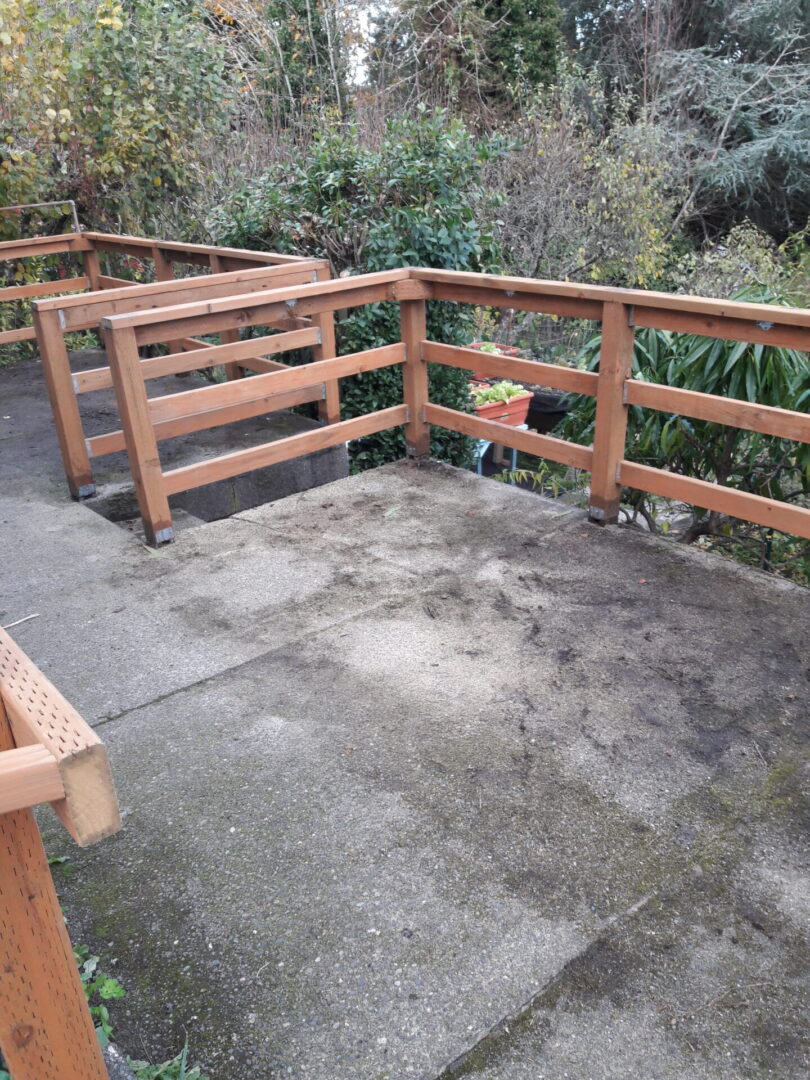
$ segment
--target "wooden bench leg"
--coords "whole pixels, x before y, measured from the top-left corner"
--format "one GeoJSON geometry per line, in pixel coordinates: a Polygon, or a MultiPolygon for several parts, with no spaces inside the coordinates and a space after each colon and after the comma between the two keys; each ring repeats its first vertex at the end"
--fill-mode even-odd
{"type": "MultiPolygon", "coordinates": [[[[0,1049],[14,1080],[109,1080],[91,1018],[33,810],[27,809],[0,815],[0,1049]]],[[[4,707],[0,700],[0,750],[11,749],[14,745],[4,707]]]]}

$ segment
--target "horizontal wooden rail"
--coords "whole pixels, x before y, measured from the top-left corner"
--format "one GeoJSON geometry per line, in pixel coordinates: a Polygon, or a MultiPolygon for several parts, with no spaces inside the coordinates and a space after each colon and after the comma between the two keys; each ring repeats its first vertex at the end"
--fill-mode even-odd
{"type": "Polygon", "coordinates": [[[88,231],[81,235],[91,241],[96,250],[110,252],[122,252],[150,259],[152,249],[156,248],[175,262],[186,262],[210,266],[210,256],[239,260],[246,265],[257,266],[264,264],[283,265],[308,261],[307,257],[249,250],[153,239],[120,234],[108,234],[88,231]]]}
{"type": "Polygon", "coordinates": [[[37,297],[52,296],[86,290],[89,286],[89,278],[82,276],[72,278],[53,281],[34,283],[0,289],[0,303],[10,302],[37,297]]]}
{"type": "Polygon", "coordinates": [[[510,447],[531,455],[548,459],[583,470],[591,470],[593,455],[591,447],[586,447],[550,436],[522,430],[494,421],[488,420],[431,403],[425,405],[425,419],[429,423],[479,439],[487,440],[497,444],[510,447]]]}
{"type": "MultiPolygon", "coordinates": [[[[313,295],[307,295],[295,300],[273,300],[259,301],[256,296],[242,297],[242,306],[219,313],[195,316],[189,316],[184,313],[174,321],[140,326],[135,330],[137,346],[157,343],[184,334],[202,335],[253,326],[276,326],[294,309],[298,316],[316,316],[346,308],[392,300],[392,284],[381,282],[372,285],[352,288],[342,293],[328,293],[322,296],[316,288],[313,295]]],[[[274,288],[274,294],[288,291],[274,288]]]]}
{"type": "MultiPolygon", "coordinates": [[[[218,346],[203,342],[197,343],[200,348],[140,360],[140,370],[143,378],[147,380],[206,368],[230,362],[240,362],[247,366],[246,362],[259,357],[265,357],[289,350],[307,347],[320,342],[320,332],[316,327],[266,337],[250,339],[218,346]],[[202,349],[206,349],[204,355],[198,355],[202,349]]],[[[112,377],[109,367],[100,367],[77,373],[73,377],[74,387],[77,393],[91,392],[112,386],[112,377]]]]}
{"type": "Polygon", "coordinates": [[[777,530],[810,539],[810,510],[709,482],[623,460],[620,465],[619,480],[622,485],[725,514],[732,517],[750,521],[777,530]]]}
{"type": "MultiPolygon", "coordinates": [[[[762,323],[766,327],[784,326],[810,328],[810,309],[790,307],[742,301],[724,300],[658,292],[650,290],[630,289],[565,282],[422,268],[411,268],[410,275],[417,280],[453,285],[466,285],[478,291],[490,288],[506,294],[506,302],[494,306],[516,307],[518,301],[529,295],[593,301],[597,303],[617,302],[631,307],[634,325],[643,325],[639,320],[639,313],[643,307],[686,314],[702,314],[718,319],[744,320],[753,324],[762,323]]],[[[722,333],[711,331],[708,336],[723,337],[722,333]]]]}
{"type": "Polygon", "coordinates": [[[19,341],[34,340],[36,336],[36,332],[33,326],[29,326],[9,331],[0,332],[0,345],[13,343],[19,341]]]}
{"type": "MultiPolygon", "coordinates": [[[[325,384],[290,391],[266,393],[248,400],[204,410],[153,423],[156,441],[160,441],[293,407],[310,402],[323,400],[325,396],[325,384]]],[[[126,449],[124,430],[120,430],[87,439],[86,443],[89,456],[96,458],[126,449]]],[[[276,366],[280,369],[285,366],[280,364],[276,366]]]]}
{"type": "Polygon", "coordinates": [[[92,245],[87,238],[87,234],[63,234],[10,241],[0,242],[0,261],[18,260],[46,255],[88,251],[92,249],[92,245]]]}
{"type": "Polygon", "coordinates": [[[794,411],[667,386],[634,379],[625,381],[625,400],[628,404],[716,423],[791,440],[810,443],[810,415],[794,411]]]}
{"type": "Polygon", "coordinates": [[[47,748],[38,744],[0,752],[0,815],[64,798],[65,793],[57,761],[47,748]]]}
{"type": "MultiPolygon", "coordinates": [[[[153,311],[114,316],[115,321],[105,319],[104,326],[109,329],[135,328],[138,344],[153,344],[155,334],[164,335],[168,332],[160,327],[162,323],[180,324],[186,322],[191,324],[211,316],[222,316],[218,321],[212,319],[209,325],[218,328],[225,328],[232,325],[252,325],[262,322],[270,301],[264,301],[252,292],[211,300],[206,300],[174,306],[165,306],[153,311]],[[229,315],[236,315],[236,322],[231,322],[225,318],[229,315]]],[[[274,292],[272,304],[287,307],[288,313],[298,315],[364,305],[383,299],[394,299],[393,284],[407,279],[409,271],[404,269],[383,271],[360,276],[323,281],[297,287],[277,288],[274,292]],[[308,307],[307,300],[313,301],[314,307],[308,307]]],[[[196,328],[188,332],[200,332],[196,328]]]]}
{"type": "Polygon", "coordinates": [[[38,312],[58,311],[62,332],[96,328],[103,316],[142,312],[154,312],[163,304],[187,304],[197,299],[201,290],[210,298],[232,295],[236,285],[242,284],[256,294],[267,290],[313,282],[316,273],[327,264],[314,260],[308,263],[291,266],[263,266],[193,278],[143,284],[130,283],[127,287],[61,299],[38,301],[35,306],[38,312]]]}
{"type": "MultiPolygon", "coordinates": [[[[805,351],[810,351],[810,326],[797,325],[787,326],[782,320],[761,318],[749,320],[743,316],[712,314],[675,309],[668,307],[639,307],[633,313],[633,326],[678,332],[727,340],[739,341],[805,351]]],[[[796,310],[773,306],[772,311],[779,312],[796,310]]],[[[763,305],[750,305],[757,308],[763,305]]]]}
{"type": "Polygon", "coordinates": [[[513,290],[471,285],[465,283],[431,282],[433,299],[491,307],[498,307],[558,316],[599,321],[602,316],[602,302],[574,296],[562,296],[551,293],[514,292],[513,290]]]}
{"type": "Polygon", "coordinates": [[[269,394],[309,387],[326,381],[375,370],[404,362],[404,345],[398,343],[391,345],[286,369],[231,382],[208,386],[164,397],[149,399],[149,413],[153,422],[165,420],[222,406],[244,402],[269,394]]]}
{"type": "Polygon", "coordinates": [[[166,494],[170,495],[305,455],[408,423],[408,408],[403,404],[262,445],[258,447],[242,450],[163,473],[163,481],[166,494]]]}
{"type": "Polygon", "coordinates": [[[97,280],[99,288],[105,290],[109,290],[121,288],[130,288],[139,284],[138,282],[131,280],[108,275],[99,275],[97,280]]]}
{"type": "Polygon", "coordinates": [[[599,375],[561,366],[487,353],[477,350],[425,341],[422,347],[422,356],[425,361],[467,370],[486,371],[494,376],[515,379],[533,384],[539,384],[574,393],[596,396],[599,375]]]}

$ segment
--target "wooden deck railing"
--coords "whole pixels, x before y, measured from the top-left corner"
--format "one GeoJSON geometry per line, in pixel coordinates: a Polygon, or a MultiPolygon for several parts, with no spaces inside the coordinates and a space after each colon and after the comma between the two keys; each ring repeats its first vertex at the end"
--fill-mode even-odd
{"type": "Polygon", "coordinates": [[[76,842],[82,846],[96,843],[122,828],[105,750],[98,737],[7,634],[0,628],[0,1050],[14,1080],[107,1080],[107,1075],[32,807],[49,801],[76,842]]]}
{"type": "MultiPolygon", "coordinates": [[[[213,274],[267,265],[288,265],[305,261],[302,257],[296,256],[159,240],[130,236],[84,231],[0,243],[0,262],[19,262],[47,255],[78,255],[83,263],[84,274],[54,281],[29,283],[0,289],[0,303],[21,302],[45,296],[55,296],[84,291],[133,286],[139,283],[102,273],[101,256],[115,254],[134,257],[146,264],[151,262],[153,276],[158,281],[175,281],[176,266],[186,264],[205,268],[213,274]]],[[[0,333],[0,346],[34,339],[37,333],[31,324],[0,333]]]]}
{"type": "MultiPolygon", "coordinates": [[[[100,328],[101,320],[108,315],[136,312],[163,306],[244,293],[245,289],[259,291],[329,279],[329,264],[322,260],[299,260],[195,277],[118,288],[37,302],[33,316],[38,346],[69,489],[74,498],[87,498],[96,492],[91,460],[124,449],[123,431],[116,430],[86,439],[78,395],[111,387],[112,376],[108,365],[73,374],[70,365],[65,335],[78,331],[100,328]]],[[[296,320],[287,315],[272,325],[289,332],[268,338],[239,342],[237,330],[222,330],[220,347],[189,336],[165,341],[173,351],[169,355],[142,360],[143,378],[151,379],[223,364],[228,378],[239,378],[245,369],[262,372],[284,366],[266,358],[290,349],[313,347],[318,359],[334,354],[334,330],[331,312],[311,320],[296,320]]],[[[339,385],[333,381],[323,388],[281,408],[307,400],[318,400],[320,417],[329,424],[339,418],[339,385]]],[[[159,440],[196,430],[193,417],[185,417],[183,422],[158,427],[159,440]]],[[[203,428],[257,414],[243,411],[241,416],[232,411],[206,417],[203,428]]]]}
{"type": "Polygon", "coordinates": [[[643,382],[631,378],[635,327],[641,326],[682,331],[718,338],[810,350],[810,311],[629,290],[421,269],[405,269],[276,290],[269,294],[246,294],[103,318],[102,325],[124,425],[124,433],[147,534],[155,543],[172,538],[168,498],[172,493],[404,423],[409,456],[426,456],[433,424],[591,472],[590,517],[605,524],[617,520],[622,486],[632,487],[810,538],[810,509],[631,462],[624,457],[628,406],[633,404],[810,443],[810,418],[805,414],[643,382]],[[403,405],[334,425],[330,428],[166,472],[161,469],[155,426],[170,418],[146,399],[138,348],[165,339],[266,324],[288,313],[300,317],[388,300],[400,303],[401,341],[379,349],[320,362],[287,372],[256,376],[241,384],[196,390],[195,409],[228,407],[394,363],[403,363],[403,405]],[[430,299],[524,310],[595,320],[603,325],[599,370],[594,373],[482,353],[427,340],[425,303],[430,299]],[[430,402],[428,365],[432,363],[471,369],[593,396],[596,400],[595,442],[589,447],[510,427],[430,402]]]}

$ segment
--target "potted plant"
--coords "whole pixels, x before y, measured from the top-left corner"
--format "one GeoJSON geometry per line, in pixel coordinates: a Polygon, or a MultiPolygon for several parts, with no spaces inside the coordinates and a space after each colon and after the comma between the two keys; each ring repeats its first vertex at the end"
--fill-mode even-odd
{"type": "Polygon", "coordinates": [[[529,405],[533,395],[522,386],[505,380],[501,380],[492,385],[473,386],[472,392],[476,414],[484,419],[496,421],[514,427],[519,427],[525,424],[529,405]]]}

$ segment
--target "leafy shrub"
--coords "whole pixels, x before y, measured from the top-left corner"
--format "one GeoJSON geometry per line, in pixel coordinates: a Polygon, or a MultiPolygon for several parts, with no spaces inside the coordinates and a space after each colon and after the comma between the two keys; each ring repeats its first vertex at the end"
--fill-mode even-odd
{"type": "MultiPolygon", "coordinates": [[[[460,121],[450,119],[444,111],[416,110],[413,116],[388,122],[378,146],[365,145],[356,128],[322,133],[296,165],[278,166],[243,187],[212,213],[209,226],[220,243],[329,258],[334,272],[346,274],[384,270],[408,264],[472,271],[494,271],[498,250],[493,228],[494,204],[481,182],[484,165],[507,150],[501,139],[476,140],[460,121]]],[[[353,352],[400,340],[398,305],[382,303],[356,309],[336,324],[340,352],[353,352]]],[[[343,416],[349,418],[402,402],[402,385],[400,369],[384,369],[343,380],[343,416]]],[[[469,308],[442,302],[428,302],[428,335],[436,340],[458,345],[472,340],[473,315],[469,308]]],[[[363,470],[404,456],[404,434],[396,429],[353,444],[353,468],[363,470]]],[[[468,409],[467,375],[462,371],[433,365],[430,372],[432,401],[457,409],[468,409]]],[[[456,433],[433,429],[431,454],[458,465],[470,464],[469,440],[456,433]]]]}
{"type": "Polygon", "coordinates": [[[130,0],[126,5],[110,0],[78,0],[70,5],[59,0],[0,0],[0,135],[0,205],[74,197],[91,219],[138,231],[158,212],[166,196],[187,192],[198,178],[191,146],[224,130],[228,99],[222,48],[205,24],[196,1],[172,5],[161,0],[130,0]]]}

